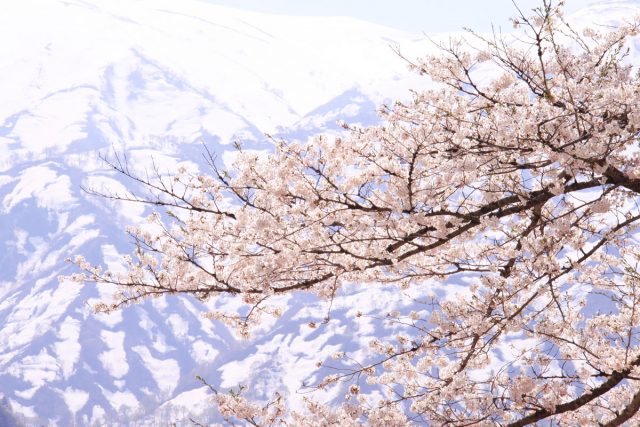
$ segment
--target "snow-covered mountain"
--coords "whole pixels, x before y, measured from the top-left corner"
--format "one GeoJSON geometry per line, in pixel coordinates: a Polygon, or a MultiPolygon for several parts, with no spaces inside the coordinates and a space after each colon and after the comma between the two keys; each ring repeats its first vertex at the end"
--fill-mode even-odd
{"type": "MultiPolygon", "coordinates": [[[[0,17],[0,287],[0,424],[9,410],[25,425],[149,425],[183,424],[191,415],[203,423],[216,419],[207,400],[208,390],[195,379],[197,374],[223,389],[247,384],[257,398],[269,396],[274,390],[289,393],[294,402],[302,400],[296,392],[314,371],[316,362],[339,350],[363,348],[371,337],[382,334],[383,324],[366,316],[354,321],[355,310],[381,314],[403,303],[394,289],[382,289],[362,295],[346,292],[333,302],[330,322],[311,329],[308,321],[325,318],[329,305],[302,294],[284,299],[285,315],[250,341],[239,340],[221,324],[202,318],[205,307],[189,298],[158,299],[108,315],[94,315],[89,305],[108,290],[58,281],[58,276],[75,272],[64,259],[82,253],[95,263],[117,266],[120,256],[130,249],[124,228],[148,213],[144,207],[112,202],[84,193],[80,186],[122,188],[133,184],[107,169],[98,154],[125,153],[133,167],[142,172],[154,162],[160,170],[169,172],[181,164],[204,169],[203,144],[226,159],[237,139],[252,148],[269,148],[265,133],[301,140],[320,132],[337,132],[336,119],[365,124],[376,122],[376,106],[390,99],[409,97],[407,89],[423,87],[427,82],[409,72],[390,46],[398,46],[409,59],[431,49],[427,38],[347,18],[282,17],[235,10],[196,0],[22,0],[4,3],[0,17]]],[[[610,2],[580,13],[581,21],[610,15],[614,20],[640,10],[637,3],[610,2]]],[[[235,304],[234,299],[221,299],[214,304],[235,304]]]]}
{"type": "Polygon", "coordinates": [[[252,342],[239,341],[221,325],[202,318],[203,306],[187,298],[161,299],[107,316],[93,314],[90,306],[104,290],[58,281],[58,276],[74,272],[65,259],[76,254],[87,254],[97,264],[117,265],[119,255],[130,250],[124,228],[145,213],[144,207],[112,203],[83,192],[80,185],[118,189],[132,184],[109,171],[98,154],[125,153],[131,165],[141,171],[153,162],[168,172],[184,161],[191,167],[202,167],[203,143],[224,158],[233,141],[240,140],[247,146],[268,147],[264,133],[300,139],[335,126],[336,119],[370,124],[376,120],[376,108],[383,100],[407,95],[406,90],[422,83],[391,50],[390,44],[417,52],[425,38],[346,18],[293,18],[244,12],[196,1],[21,0],[3,5],[0,22],[0,192],[0,396],[26,425],[113,425],[143,418],[150,425],[163,425],[195,415],[209,419],[206,391],[194,376],[201,375],[222,388],[251,383],[258,394],[280,388],[294,393],[318,360],[341,346],[341,321],[316,330],[305,327],[312,310],[322,310],[323,305],[308,299],[283,301],[292,307],[269,335],[258,335],[252,342]]]}

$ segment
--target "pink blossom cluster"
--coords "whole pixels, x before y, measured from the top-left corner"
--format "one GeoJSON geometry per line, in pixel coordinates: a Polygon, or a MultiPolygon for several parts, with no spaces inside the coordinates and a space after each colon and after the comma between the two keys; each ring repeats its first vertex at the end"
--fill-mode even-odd
{"type": "MultiPolygon", "coordinates": [[[[635,22],[616,29],[577,31],[565,22],[560,10],[546,2],[533,17],[521,16],[515,21],[521,30],[517,40],[479,37],[472,45],[456,39],[441,46],[442,52],[411,64],[437,84],[433,89],[416,92],[412,101],[383,109],[383,125],[353,129],[343,138],[319,136],[311,143],[276,141],[274,152],[264,156],[240,149],[232,168],[224,171],[212,158],[210,174],[195,175],[183,170],[172,179],[142,180],[151,191],[147,203],[166,208],[170,216],[154,214],[146,225],[130,230],[137,243],[124,274],[106,273],[79,259],[79,280],[120,285],[115,301],[98,306],[106,311],[158,295],[188,293],[204,300],[234,293],[247,305],[241,312],[218,312],[207,315],[238,327],[245,336],[266,317],[282,314],[270,301],[271,296],[303,290],[331,300],[345,283],[377,283],[429,291],[429,281],[470,283],[463,295],[436,298],[426,312],[394,313],[391,317],[409,327],[395,341],[372,341],[367,362],[338,355],[339,372],[318,382],[319,389],[346,382],[347,403],[335,405],[309,401],[305,413],[288,410],[284,396],[264,406],[236,394],[218,394],[214,400],[223,416],[260,425],[382,425],[521,426],[547,422],[556,425],[617,425],[640,422],[640,275],[637,271],[640,179],[640,78],[627,59],[627,44],[639,29],[635,22]],[[377,399],[362,391],[377,389],[377,399]],[[481,70],[491,70],[491,78],[483,78],[481,70]]],[[[115,168],[129,175],[126,166],[115,162],[115,168]]]]}

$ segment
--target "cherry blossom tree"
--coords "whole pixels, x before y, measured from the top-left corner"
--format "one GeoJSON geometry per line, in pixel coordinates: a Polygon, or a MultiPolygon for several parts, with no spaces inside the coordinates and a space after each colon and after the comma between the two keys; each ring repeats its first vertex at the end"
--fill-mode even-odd
{"type": "Polygon", "coordinates": [[[147,186],[148,194],[110,194],[106,197],[146,202],[159,209],[146,224],[130,230],[136,245],[124,275],[104,271],[79,258],[75,261],[83,270],[76,280],[119,285],[119,294],[96,308],[104,312],[164,294],[190,294],[202,300],[235,294],[247,305],[243,312],[213,312],[206,315],[235,326],[245,336],[266,317],[280,314],[271,297],[303,290],[331,300],[345,284],[376,284],[422,290],[426,296],[433,281],[466,283],[465,292],[431,301],[427,316],[416,312],[392,314],[393,320],[406,326],[407,333],[393,340],[372,342],[370,362],[348,362],[315,386],[322,388],[341,383],[352,397],[345,403],[330,404],[309,400],[305,411],[291,411],[281,395],[266,404],[248,401],[241,393],[217,393],[215,399],[222,416],[255,425],[441,425],[462,426],[591,425],[616,426],[640,420],[640,276],[637,272],[640,180],[640,80],[628,57],[627,45],[639,28],[636,22],[613,28],[576,30],[564,20],[560,6],[547,1],[530,16],[522,14],[512,22],[520,28],[516,36],[470,34],[472,41],[453,40],[441,45],[441,52],[410,64],[434,82],[432,89],[414,93],[412,101],[382,108],[382,125],[364,128],[346,126],[344,137],[317,136],[313,143],[274,141],[274,152],[263,156],[239,147],[234,165],[225,170],[211,153],[209,174],[181,170],[171,177],[140,178],[120,156],[110,166],[147,186]],[[376,400],[360,390],[363,382],[381,391],[376,400]]]}

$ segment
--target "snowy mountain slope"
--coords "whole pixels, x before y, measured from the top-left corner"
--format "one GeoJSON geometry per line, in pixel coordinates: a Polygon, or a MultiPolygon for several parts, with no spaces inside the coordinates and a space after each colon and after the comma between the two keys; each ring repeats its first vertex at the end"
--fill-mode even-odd
{"type": "MultiPolygon", "coordinates": [[[[4,6],[0,22],[0,92],[0,265],[0,394],[26,425],[127,425],[134,419],[149,425],[166,425],[171,421],[184,422],[191,415],[203,422],[215,419],[196,374],[222,389],[248,384],[256,398],[268,398],[276,389],[289,394],[296,405],[301,403],[300,385],[311,380],[317,362],[337,351],[363,349],[371,337],[390,334],[394,328],[366,314],[384,314],[403,305],[395,289],[380,289],[364,298],[355,289],[337,298],[331,309],[331,321],[312,329],[308,323],[325,317],[329,304],[300,294],[282,301],[287,309],[270,331],[260,331],[252,341],[240,341],[221,325],[200,317],[205,307],[187,298],[158,299],[108,316],[93,314],[89,304],[109,292],[58,281],[57,276],[75,271],[63,260],[80,252],[96,263],[116,266],[129,247],[124,227],[150,212],[141,206],[113,203],[81,192],[80,185],[118,189],[132,184],[114,174],[98,159],[98,153],[126,153],[132,166],[141,172],[153,161],[165,172],[182,164],[203,169],[202,142],[223,158],[231,154],[230,143],[238,139],[251,148],[268,149],[265,132],[287,138],[304,139],[321,131],[336,131],[335,119],[364,124],[376,122],[375,107],[387,99],[407,97],[407,90],[426,83],[410,73],[388,45],[399,44],[407,58],[422,54],[430,47],[423,38],[346,18],[291,18],[238,11],[197,1],[141,0],[129,1],[25,0],[4,6]],[[356,307],[366,315],[355,320],[356,307]]],[[[580,21],[627,17],[638,4],[614,2],[582,12],[580,21]]],[[[324,397],[342,398],[335,389],[324,397]]],[[[233,299],[222,299],[216,304],[234,304],[233,299]]],[[[448,283],[447,293],[457,289],[448,283]]]]}
{"type": "MultiPolygon", "coordinates": [[[[129,247],[124,227],[149,212],[142,207],[113,203],[84,193],[79,186],[123,188],[132,184],[108,170],[97,154],[125,153],[133,167],[143,171],[152,161],[167,172],[185,160],[188,167],[203,167],[202,142],[222,156],[233,140],[242,140],[245,145],[267,148],[264,132],[299,139],[335,125],[335,119],[373,123],[377,104],[421,83],[389,49],[390,42],[415,50],[421,41],[411,35],[349,19],[288,18],[241,12],[196,1],[26,1],[7,4],[0,16],[0,40],[13,41],[0,43],[0,94],[0,263],[0,392],[21,421],[29,425],[111,425],[145,417],[149,425],[164,425],[209,407],[194,376],[201,375],[225,388],[244,381],[263,381],[262,392],[281,386],[265,379],[265,372],[278,377],[275,365],[259,365],[274,347],[272,334],[243,343],[220,325],[200,317],[204,307],[186,298],[160,299],[107,316],[93,314],[89,304],[108,291],[58,281],[57,276],[74,272],[65,259],[81,252],[97,263],[115,266],[129,247]],[[248,365],[261,374],[247,380],[248,365]]],[[[294,349],[292,336],[309,321],[300,314],[306,303],[290,300],[293,309],[275,330],[295,351],[284,355],[279,367],[293,373],[292,364],[309,344],[319,353],[295,375],[281,380],[294,392],[319,355],[335,350],[339,344],[328,345],[327,329],[294,349]]]]}

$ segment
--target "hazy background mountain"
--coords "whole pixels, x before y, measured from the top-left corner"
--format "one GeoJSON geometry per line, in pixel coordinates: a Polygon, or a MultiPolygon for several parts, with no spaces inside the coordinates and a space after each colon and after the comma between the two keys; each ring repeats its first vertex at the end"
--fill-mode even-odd
{"type": "Polygon", "coordinates": [[[194,379],[198,373],[222,388],[251,383],[260,394],[279,388],[295,392],[318,358],[341,345],[332,327],[303,331],[303,338],[295,338],[315,303],[308,298],[295,301],[272,333],[249,342],[239,341],[221,325],[201,318],[203,306],[187,298],[161,299],[108,316],[92,314],[90,303],[110,292],[59,281],[57,276],[75,271],[64,259],[81,252],[94,262],[114,266],[130,246],[123,228],[146,213],[143,207],[109,202],[81,192],[80,185],[115,189],[132,184],[107,169],[97,154],[126,153],[132,167],[142,172],[153,161],[167,173],[184,160],[191,167],[203,168],[203,144],[224,158],[236,139],[251,148],[270,148],[264,133],[300,139],[335,126],[336,119],[366,124],[375,122],[377,105],[419,84],[389,45],[415,48],[424,38],[350,19],[292,18],[244,12],[195,1],[14,1],[0,13],[0,94],[0,246],[0,391],[8,405],[26,424],[88,425],[147,418],[148,423],[161,425],[209,410],[205,389],[194,379]],[[301,358],[310,362],[292,365],[301,358]],[[272,357],[276,350],[287,354],[272,357]]]}

